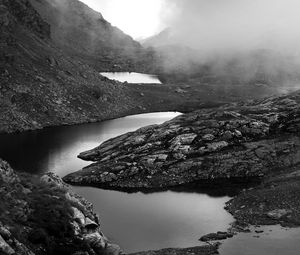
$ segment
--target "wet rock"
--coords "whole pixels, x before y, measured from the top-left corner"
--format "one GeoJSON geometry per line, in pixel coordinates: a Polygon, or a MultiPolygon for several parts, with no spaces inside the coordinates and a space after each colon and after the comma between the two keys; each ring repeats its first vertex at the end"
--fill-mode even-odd
{"type": "Polygon", "coordinates": [[[202,236],[199,240],[203,242],[207,242],[211,241],[222,240],[233,237],[233,234],[231,233],[218,231],[217,233],[212,233],[202,236]]]}

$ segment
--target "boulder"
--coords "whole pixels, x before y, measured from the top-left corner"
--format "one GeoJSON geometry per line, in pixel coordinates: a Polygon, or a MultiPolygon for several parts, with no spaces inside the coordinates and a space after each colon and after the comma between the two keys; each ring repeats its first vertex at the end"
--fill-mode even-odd
{"type": "Polygon", "coordinates": [[[0,236],[0,253],[6,255],[11,255],[16,254],[14,250],[13,250],[9,244],[8,245],[4,239],[3,239],[1,235],[0,236]]]}
{"type": "Polygon", "coordinates": [[[290,214],[291,214],[291,210],[283,209],[278,209],[270,211],[267,214],[268,217],[275,220],[278,220],[290,214]]]}

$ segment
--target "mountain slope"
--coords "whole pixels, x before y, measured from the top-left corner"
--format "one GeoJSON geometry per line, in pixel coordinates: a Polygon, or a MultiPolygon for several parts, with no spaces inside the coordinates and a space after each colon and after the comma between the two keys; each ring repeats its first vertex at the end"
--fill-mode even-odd
{"type": "Polygon", "coordinates": [[[82,60],[70,56],[53,43],[51,39],[50,25],[46,22],[33,7],[28,0],[0,0],[0,29],[1,33],[0,44],[0,132],[5,132],[41,128],[45,126],[81,123],[106,119],[124,115],[134,111],[137,107],[136,103],[130,95],[129,89],[119,83],[106,79],[82,60]]]}
{"type": "Polygon", "coordinates": [[[93,10],[81,2],[76,0],[29,0],[40,14],[51,26],[51,37],[55,43],[57,45],[70,54],[79,56],[92,64],[100,70],[122,69],[127,70],[139,67],[141,63],[140,59],[143,58],[144,50],[140,44],[117,28],[112,26],[109,22],[105,20],[101,14],[93,10]]]}

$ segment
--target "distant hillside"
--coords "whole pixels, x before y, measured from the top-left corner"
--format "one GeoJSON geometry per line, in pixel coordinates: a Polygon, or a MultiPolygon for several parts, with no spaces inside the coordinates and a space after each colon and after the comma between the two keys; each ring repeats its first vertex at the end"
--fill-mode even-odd
{"type": "Polygon", "coordinates": [[[141,40],[140,43],[145,47],[160,47],[166,45],[170,45],[174,43],[173,41],[172,43],[172,30],[169,28],[162,30],[161,32],[148,38],[141,40]]]}
{"type": "Polygon", "coordinates": [[[51,37],[55,44],[74,56],[79,56],[87,61],[100,70],[127,70],[141,68],[141,61],[143,61],[145,53],[142,46],[137,42],[117,28],[113,26],[103,18],[101,14],[93,10],[83,3],[77,0],[30,0],[31,3],[41,16],[45,20],[51,25],[51,37]]]}

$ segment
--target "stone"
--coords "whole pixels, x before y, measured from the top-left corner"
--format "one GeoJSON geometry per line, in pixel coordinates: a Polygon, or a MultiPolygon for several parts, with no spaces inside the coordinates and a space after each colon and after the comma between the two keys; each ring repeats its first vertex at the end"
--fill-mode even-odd
{"type": "Polygon", "coordinates": [[[79,224],[84,225],[85,225],[85,215],[78,209],[74,207],[71,207],[71,208],[73,212],[73,218],[77,221],[78,221],[79,224]]]}
{"type": "Polygon", "coordinates": [[[16,254],[15,252],[7,242],[3,239],[1,235],[0,236],[0,253],[1,253],[5,255],[11,255],[16,254]]]}
{"type": "Polygon", "coordinates": [[[228,146],[229,144],[225,141],[219,141],[221,142],[216,142],[208,144],[207,146],[208,150],[213,151],[219,150],[228,146]]]}
{"type": "Polygon", "coordinates": [[[96,229],[100,226],[94,221],[87,217],[86,219],[85,217],[85,225],[84,223],[85,228],[96,229]]]}
{"type": "Polygon", "coordinates": [[[212,134],[207,134],[205,135],[201,138],[205,141],[213,141],[215,138],[216,137],[212,134]]]}
{"type": "Polygon", "coordinates": [[[286,209],[274,209],[276,210],[269,211],[267,214],[268,217],[275,220],[278,220],[286,216],[291,213],[291,211],[286,209]]]}

